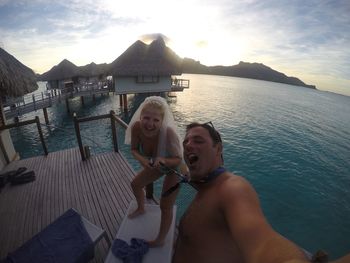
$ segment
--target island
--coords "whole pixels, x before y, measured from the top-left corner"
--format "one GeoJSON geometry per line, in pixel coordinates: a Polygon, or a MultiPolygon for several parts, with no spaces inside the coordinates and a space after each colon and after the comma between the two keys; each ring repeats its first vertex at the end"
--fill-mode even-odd
{"type": "Polygon", "coordinates": [[[183,73],[198,74],[220,75],[225,76],[229,76],[262,80],[281,83],[304,87],[313,89],[317,89],[314,85],[310,85],[306,84],[298,78],[286,76],[285,74],[277,71],[261,63],[238,62],[240,64],[229,66],[207,66],[200,63],[200,62],[190,58],[183,58],[182,69],[183,73]]]}

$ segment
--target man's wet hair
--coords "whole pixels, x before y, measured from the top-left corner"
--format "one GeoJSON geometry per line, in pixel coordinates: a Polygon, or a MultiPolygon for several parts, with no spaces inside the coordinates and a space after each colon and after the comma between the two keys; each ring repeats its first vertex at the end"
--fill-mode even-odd
{"type": "Polygon", "coordinates": [[[222,140],[220,135],[218,131],[216,130],[211,121],[209,122],[203,123],[203,124],[195,122],[190,124],[186,126],[186,132],[187,132],[191,129],[197,127],[202,127],[206,129],[209,133],[209,134],[213,141],[214,145],[219,144],[217,143],[222,143],[222,140]]]}
{"type": "MultiPolygon", "coordinates": [[[[218,144],[218,143],[222,143],[222,140],[220,134],[215,128],[211,121],[202,124],[195,122],[190,124],[186,126],[186,132],[187,132],[191,129],[197,127],[202,127],[208,131],[211,138],[212,138],[214,146],[218,144]]],[[[223,155],[222,153],[221,156],[222,164],[224,164],[224,160],[223,155]]]]}

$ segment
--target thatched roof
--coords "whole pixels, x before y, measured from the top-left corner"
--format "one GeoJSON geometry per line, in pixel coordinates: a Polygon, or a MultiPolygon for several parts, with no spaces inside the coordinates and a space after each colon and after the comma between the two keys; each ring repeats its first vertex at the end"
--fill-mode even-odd
{"type": "Polygon", "coordinates": [[[16,97],[22,96],[27,93],[29,93],[37,89],[38,87],[35,74],[31,69],[24,65],[20,62],[14,57],[1,48],[0,49],[0,98],[5,96],[16,97]]]}
{"type": "Polygon", "coordinates": [[[124,53],[111,63],[111,74],[117,76],[137,76],[141,75],[146,76],[157,76],[180,75],[182,70],[181,67],[182,59],[175,54],[172,50],[165,45],[163,38],[159,37],[158,39],[153,41],[150,45],[147,45],[141,41],[137,41],[127,49],[124,53]]]}
{"type": "Polygon", "coordinates": [[[60,62],[60,63],[41,75],[39,79],[43,81],[63,80],[66,79],[72,78],[78,76],[80,72],[78,67],[74,64],[66,59],[60,62]]]}
{"type": "Polygon", "coordinates": [[[79,67],[80,72],[80,76],[85,77],[95,77],[103,75],[108,75],[108,73],[109,65],[105,63],[101,64],[97,64],[93,62],[84,66],[79,67]]]}

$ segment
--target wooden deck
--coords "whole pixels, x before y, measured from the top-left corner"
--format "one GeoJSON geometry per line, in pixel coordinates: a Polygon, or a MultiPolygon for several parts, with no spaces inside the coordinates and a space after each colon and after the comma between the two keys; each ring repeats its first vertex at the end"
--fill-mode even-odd
{"type": "MultiPolygon", "coordinates": [[[[112,241],[121,223],[129,203],[133,197],[130,187],[130,182],[134,174],[133,169],[121,154],[113,152],[95,155],[83,162],[78,148],[51,153],[47,156],[41,156],[20,160],[9,164],[2,172],[15,169],[23,166],[35,171],[36,178],[34,182],[16,186],[6,185],[0,193],[0,259],[4,258],[7,254],[20,246],[70,208],[74,208],[92,222],[106,230],[109,237],[112,241]]],[[[103,238],[96,247],[94,262],[103,262],[108,252],[108,244],[103,238]]]]}

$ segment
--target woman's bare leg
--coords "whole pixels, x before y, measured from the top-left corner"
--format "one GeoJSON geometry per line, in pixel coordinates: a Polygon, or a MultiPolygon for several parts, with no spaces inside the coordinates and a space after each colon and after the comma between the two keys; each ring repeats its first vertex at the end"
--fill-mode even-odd
{"type": "Polygon", "coordinates": [[[137,203],[137,207],[135,211],[131,212],[128,216],[129,218],[133,218],[144,213],[145,212],[144,207],[144,198],[145,200],[144,192],[143,188],[148,184],[158,179],[161,175],[159,171],[147,169],[148,170],[144,169],[139,173],[137,174],[131,183],[131,187],[135,196],[137,203]]]}
{"type": "MultiPolygon", "coordinates": [[[[158,234],[155,240],[149,241],[148,242],[150,247],[162,246],[163,245],[168,232],[172,222],[173,214],[173,205],[174,205],[179,188],[178,189],[166,197],[161,197],[160,201],[161,217],[161,221],[158,234]]],[[[178,182],[177,176],[174,174],[169,174],[171,175],[166,175],[164,179],[162,192],[164,192],[174,185],[178,182]]]]}

